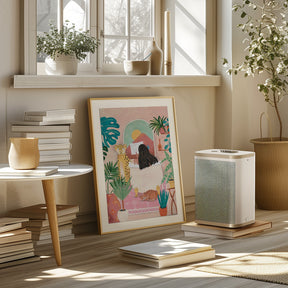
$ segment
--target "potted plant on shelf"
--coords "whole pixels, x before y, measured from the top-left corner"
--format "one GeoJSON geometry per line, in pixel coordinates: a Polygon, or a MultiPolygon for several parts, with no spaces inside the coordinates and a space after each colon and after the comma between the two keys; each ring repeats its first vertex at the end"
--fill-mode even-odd
{"type": "Polygon", "coordinates": [[[160,205],[159,210],[160,216],[167,216],[167,204],[169,196],[169,192],[168,192],[163,189],[163,191],[162,189],[158,195],[157,194],[159,205],[160,205]]]}
{"type": "Polygon", "coordinates": [[[128,217],[128,210],[125,209],[124,204],[124,200],[128,195],[132,189],[131,182],[131,176],[129,180],[129,181],[126,182],[124,177],[120,176],[113,180],[110,184],[113,189],[113,193],[118,197],[122,204],[122,208],[118,211],[118,218],[120,222],[127,221],[128,217]]]}
{"type": "Polygon", "coordinates": [[[48,75],[65,75],[69,74],[75,75],[77,72],[78,62],[84,60],[89,52],[94,54],[99,44],[99,40],[89,34],[89,31],[77,31],[74,24],[70,24],[67,20],[60,31],[53,23],[50,23],[50,30],[42,35],[37,36],[37,53],[41,54],[46,56],[45,63],[45,70],[48,75]]]}
{"type": "MultiPolygon", "coordinates": [[[[288,1],[282,0],[275,1],[269,0],[265,0],[259,5],[259,1],[242,0],[242,4],[237,4],[232,7],[234,11],[240,13],[244,23],[237,25],[247,36],[245,40],[247,44],[245,57],[242,63],[234,66],[228,70],[229,74],[233,73],[236,75],[241,71],[245,73],[244,76],[254,76],[263,72],[264,77],[259,80],[258,89],[263,95],[265,101],[273,107],[278,119],[279,127],[279,133],[277,137],[263,138],[250,140],[254,144],[254,148],[256,155],[256,202],[259,208],[264,209],[274,209],[272,210],[288,209],[288,143],[287,138],[283,138],[283,127],[282,120],[279,109],[280,102],[287,93],[288,59],[288,25],[285,18],[288,10],[288,1]]],[[[228,61],[224,59],[224,65],[227,65],[228,61]]]]}

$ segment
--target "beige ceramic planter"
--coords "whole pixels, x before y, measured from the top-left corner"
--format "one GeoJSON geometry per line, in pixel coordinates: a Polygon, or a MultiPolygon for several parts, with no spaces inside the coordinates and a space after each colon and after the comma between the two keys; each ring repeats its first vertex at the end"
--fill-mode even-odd
{"type": "Polygon", "coordinates": [[[254,150],[256,154],[256,203],[258,208],[270,210],[288,210],[288,139],[286,138],[281,141],[277,138],[267,138],[262,138],[260,139],[254,139],[250,141],[254,144],[254,150]]]}
{"type": "Polygon", "coordinates": [[[11,143],[8,155],[9,165],[11,168],[16,169],[36,169],[39,164],[39,157],[40,159],[38,144],[38,138],[10,138],[11,143]]]}

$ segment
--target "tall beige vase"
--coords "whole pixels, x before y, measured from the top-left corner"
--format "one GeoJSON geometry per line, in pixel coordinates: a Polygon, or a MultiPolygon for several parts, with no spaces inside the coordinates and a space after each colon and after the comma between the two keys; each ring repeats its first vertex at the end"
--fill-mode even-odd
{"type": "Polygon", "coordinates": [[[155,40],[156,39],[153,39],[152,46],[145,51],[145,55],[151,55],[148,57],[146,56],[145,59],[150,60],[150,74],[153,75],[160,75],[162,74],[163,58],[163,53],[161,49],[158,46],[155,40]]]}
{"type": "Polygon", "coordinates": [[[11,143],[8,155],[9,166],[14,169],[35,169],[39,165],[39,161],[40,155],[39,156],[38,138],[10,138],[11,143]]]}
{"type": "Polygon", "coordinates": [[[279,138],[262,138],[258,139],[252,139],[251,141],[254,145],[254,149],[256,156],[256,203],[258,208],[268,210],[284,210],[288,209],[288,138],[282,140],[284,141],[279,141],[279,138]]]}

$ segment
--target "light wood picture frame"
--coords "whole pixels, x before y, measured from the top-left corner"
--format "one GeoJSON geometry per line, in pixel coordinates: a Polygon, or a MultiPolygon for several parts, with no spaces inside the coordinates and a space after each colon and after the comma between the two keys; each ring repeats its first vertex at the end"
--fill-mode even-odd
{"type": "Polygon", "coordinates": [[[96,208],[98,219],[99,233],[103,234],[180,223],[185,222],[185,211],[177,133],[175,118],[175,102],[174,97],[156,97],[106,98],[89,98],[88,102],[90,133],[94,171],[94,177],[96,204],[96,208]]]}

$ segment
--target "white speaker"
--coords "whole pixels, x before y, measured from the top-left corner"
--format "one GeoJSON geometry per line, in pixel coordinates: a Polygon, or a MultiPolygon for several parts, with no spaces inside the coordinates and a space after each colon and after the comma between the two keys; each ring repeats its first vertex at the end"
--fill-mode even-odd
{"type": "Polygon", "coordinates": [[[218,149],[204,150],[195,152],[195,223],[204,224],[216,226],[233,228],[245,226],[255,222],[255,152],[218,149]]]}

